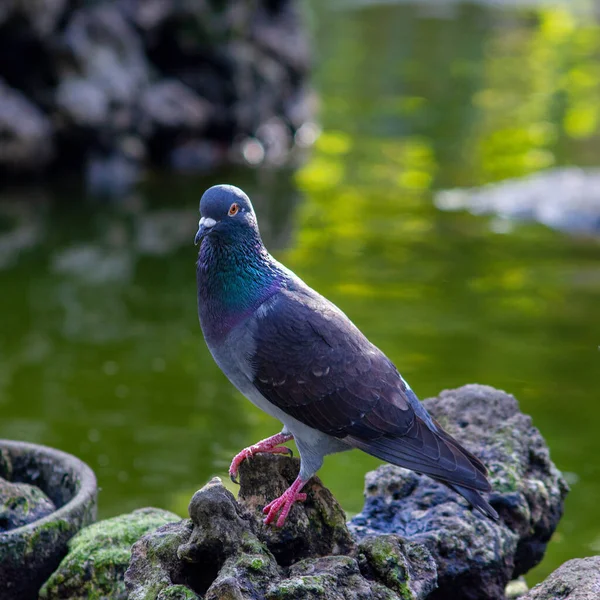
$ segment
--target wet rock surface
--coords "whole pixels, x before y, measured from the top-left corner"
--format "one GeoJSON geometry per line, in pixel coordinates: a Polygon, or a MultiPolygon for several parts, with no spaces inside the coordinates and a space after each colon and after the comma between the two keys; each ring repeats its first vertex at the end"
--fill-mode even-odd
{"type": "Polygon", "coordinates": [[[0,531],[7,531],[33,522],[56,511],[56,506],[44,492],[37,487],[26,483],[13,483],[0,477],[0,531]]]}
{"type": "Polygon", "coordinates": [[[600,596],[600,555],[581,559],[575,559],[568,561],[556,570],[543,582],[537,585],[520,598],[524,600],[597,600],[600,596]]]}
{"type": "Polygon", "coordinates": [[[241,490],[238,502],[217,477],[195,494],[189,506],[190,519],[163,526],[143,537],[133,546],[131,563],[125,577],[130,600],[147,600],[181,592],[182,586],[190,593],[209,600],[223,598],[383,598],[423,598],[435,585],[435,566],[428,551],[413,544],[406,545],[394,536],[389,536],[379,545],[367,540],[357,548],[345,524],[345,515],[329,491],[315,478],[309,483],[307,501],[294,507],[284,528],[264,527],[261,510],[270,494],[280,494],[298,474],[298,460],[286,457],[260,454],[244,464],[240,470],[241,490]]]}
{"type": "Polygon", "coordinates": [[[200,171],[227,162],[248,162],[252,164],[285,161],[293,145],[294,133],[312,116],[313,100],[305,80],[310,67],[309,47],[297,0],[208,2],[180,2],[176,0],[103,0],[91,3],[71,3],[61,0],[38,2],[6,2],[0,9],[0,56],[11,58],[0,62],[0,171],[4,177],[76,169],[85,172],[95,188],[99,163],[107,173],[101,181],[100,193],[122,193],[121,173],[125,170],[127,186],[135,181],[130,163],[164,165],[175,169],[200,171]],[[115,171],[118,187],[110,189],[111,169],[115,171]]]}
{"type": "Polygon", "coordinates": [[[426,407],[448,432],[456,437],[488,465],[493,491],[488,498],[501,517],[497,524],[469,508],[466,502],[443,485],[399,467],[384,465],[366,476],[366,502],[363,511],[351,521],[350,528],[359,539],[384,533],[393,533],[424,546],[430,551],[436,563],[439,588],[431,594],[430,598],[502,599],[507,582],[528,571],[541,560],[548,542],[562,514],[563,502],[568,490],[567,484],[551,461],[545,442],[529,417],[521,413],[513,396],[486,386],[470,385],[458,389],[442,392],[439,397],[425,400],[426,407]]]}
{"type": "Polygon", "coordinates": [[[130,560],[132,544],[147,532],[178,518],[174,513],[154,508],[145,508],[123,515],[95,523],[83,529],[69,541],[69,552],[40,591],[40,600],[72,600],[88,598],[111,598],[111,600],[127,600],[123,577],[130,560]]]}

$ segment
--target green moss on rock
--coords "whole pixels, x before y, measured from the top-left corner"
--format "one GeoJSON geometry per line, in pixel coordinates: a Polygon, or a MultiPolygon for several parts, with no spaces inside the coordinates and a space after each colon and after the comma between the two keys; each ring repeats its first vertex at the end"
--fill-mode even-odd
{"type": "Polygon", "coordinates": [[[244,536],[245,541],[241,545],[242,552],[233,555],[226,560],[206,594],[207,600],[230,598],[257,598],[264,597],[266,591],[272,581],[278,579],[281,575],[280,570],[273,556],[264,545],[259,542],[251,533],[244,536]],[[254,552],[245,552],[246,548],[251,548],[254,552]]]}
{"type": "Polygon", "coordinates": [[[184,585],[171,585],[160,592],[155,600],[199,600],[200,597],[189,588],[184,585]]]}
{"type": "Polygon", "coordinates": [[[100,600],[106,598],[113,600],[126,600],[127,596],[123,579],[125,571],[129,563],[131,546],[144,534],[168,522],[180,520],[178,516],[167,511],[151,508],[145,508],[123,515],[95,523],[83,529],[69,541],[69,552],[55,572],[45,584],[40,593],[40,600],[100,600]]]}
{"type": "Polygon", "coordinates": [[[402,538],[396,535],[382,535],[363,540],[359,545],[358,560],[362,572],[370,578],[377,581],[396,593],[404,600],[416,600],[424,597],[436,587],[436,567],[429,552],[425,547],[413,542],[407,542],[402,538]]]}
{"type": "Polygon", "coordinates": [[[325,595],[326,588],[324,584],[322,576],[303,576],[284,580],[279,582],[271,587],[267,596],[269,599],[278,600],[309,597],[321,597],[325,595]]]}

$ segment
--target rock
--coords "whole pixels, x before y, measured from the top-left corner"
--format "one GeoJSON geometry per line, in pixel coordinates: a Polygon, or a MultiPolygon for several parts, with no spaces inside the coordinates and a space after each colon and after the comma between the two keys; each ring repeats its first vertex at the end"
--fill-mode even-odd
{"type": "Polygon", "coordinates": [[[55,101],[57,109],[71,120],[76,126],[92,128],[104,126],[109,118],[110,106],[110,99],[99,84],[79,76],[71,76],[63,79],[57,87],[55,101]]]}
{"type": "Polygon", "coordinates": [[[368,537],[361,542],[358,547],[358,561],[362,573],[370,579],[380,581],[403,598],[424,599],[437,587],[437,570],[435,562],[427,549],[420,544],[407,541],[397,535],[381,535],[376,537],[368,537]]]}
{"type": "Polygon", "coordinates": [[[560,518],[568,486],[549,458],[548,450],[540,434],[531,424],[531,418],[521,413],[513,396],[486,386],[468,385],[425,401],[427,408],[448,432],[456,437],[488,466],[494,491],[488,499],[501,516],[500,522],[496,523],[471,510],[464,500],[444,486],[428,478],[394,466],[386,465],[367,475],[365,484],[366,502],[363,511],[352,520],[351,528],[359,539],[383,533],[396,533],[408,541],[421,543],[430,551],[437,565],[439,589],[431,594],[432,599],[460,597],[467,599],[502,599],[508,581],[528,571],[541,560],[546,546],[560,518]]]}
{"type": "Polygon", "coordinates": [[[308,495],[307,501],[294,504],[283,529],[263,525],[262,508],[275,498],[281,496],[297,477],[300,467],[300,461],[279,455],[259,454],[241,464],[239,473],[241,486],[238,499],[240,503],[255,515],[260,539],[265,541],[269,549],[275,556],[279,564],[288,565],[305,557],[324,556],[332,554],[348,554],[354,549],[354,542],[347,528],[345,514],[329,490],[325,488],[318,477],[313,477],[303,489],[308,495]]]}
{"type": "Polygon", "coordinates": [[[63,34],[63,41],[71,60],[71,69],[65,68],[66,72],[79,75],[103,92],[107,101],[123,105],[133,105],[142,89],[146,86],[150,79],[149,67],[141,41],[116,6],[109,3],[98,3],[75,11],[71,16],[63,34]]]}
{"type": "Polygon", "coordinates": [[[264,544],[252,535],[245,535],[242,539],[238,551],[224,562],[217,576],[206,592],[205,600],[219,600],[223,598],[264,598],[272,582],[277,580],[281,577],[282,571],[275,559],[264,544]]]}
{"type": "Polygon", "coordinates": [[[294,508],[284,528],[277,530],[263,526],[260,505],[264,494],[278,493],[298,471],[298,460],[270,455],[259,455],[247,462],[240,475],[245,496],[239,503],[217,477],[195,494],[189,506],[190,519],[166,525],[144,536],[133,546],[131,562],[125,578],[130,600],[153,600],[177,593],[213,600],[225,598],[240,599],[269,598],[399,598],[397,590],[402,590],[403,598],[422,598],[424,591],[435,585],[435,568],[426,550],[413,548],[403,557],[404,546],[394,537],[390,535],[389,564],[381,566],[374,558],[377,554],[366,541],[358,558],[351,556],[320,556],[334,552],[354,552],[354,545],[345,527],[343,513],[331,495],[317,480],[313,480],[305,506],[294,508]],[[390,588],[378,580],[380,574],[391,584],[390,588]],[[307,558],[300,560],[292,554],[296,550],[307,558]],[[430,577],[428,583],[419,583],[425,579],[424,572],[430,577]],[[309,522],[314,525],[315,534],[310,531],[309,522]],[[172,588],[177,585],[184,586],[184,590],[172,588]]]}
{"type": "Polygon", "coordinates": [[[586,558],[569,560],[552,573],[546,580],[533,588],[520,599],[525,600],[597,600],[600,596],[600,555],[586,558]]]}
{"type": "Polygon", "coordinates": [[[141,98],[141,110],[151,123],[157,127],[182,132],[188,132],[201,131],[207,123],[211,116],[211,105],[190,88],[176,80],[162,80],[146,88],[141,98]]]}
{"type": "Polygon", "coordinates": [[[225,489],[219,479],[215,478],[195,494],[189,505],[190,519],[166,525],[143,537],[133,546],[131,562],[125,577],[130,600],[149,600],[163,596],[171,586],[177,584],[184,585],[192,592],[204,595],[208,598],[226,598],[226,589],[250,594],[263,589],[278,573],[278,567],[273,556],[254,534],[256,527],[251,515],[243,510],[229,491],[225,489]]]}
{"type": "Polygon", "coordinates": [[[130,513],[95,523],[83,529],[69,541],[69,552],[40,591],[40,600],[74,600],[105,597],[115,600],[126,600],[127,597],[123,577],[131,556],[131,546],[143,535],[168,522],[180,519],[177,515],[163,510],[152,508],[143,508],[130,513]]]}
{"type": "Polygon", "coordinates": [[[600,170],[565,167],[548,170],[524,177],[486,185],[480,188],[446,190],[438,193],[435,200],[437,207],[446,210],[467,209],[476,214],[496,214],[501,220],[492,223],[492,227],[501,232],[511,227],[510,220],[535,220],[552,228],[564,231],[597,235],[600,231],[600,170]]]}
{"type": "Polygon", "coordinates": [[[239,547],[245,535],[253,526],[248,515],[244,513],[231,492],[224,488],[219,478],[214,478],[193,496],[189,506],[189,513],[194,527],[188,543],[178,548],[178,557],[189,563],[199,563],[210,558],[213,562],[222,564],[226,558],[238,552],[239,547]]]}
{"type": "Polygon", "coordinates": [[[68,550],[68,541],[82,528],[94,521],[96,514],[96,500],[97,488],[95,476],[89,467],[75,457],[55,449],[35,444],[0,439],[0,454],[4,463],[4,470],[8,466],[14,484],[19,481],[18,487],[23,491],[23,484],[29,484],[29,494],[33,486],[36,502],[40,499],[41,490],[44,494],[42,504],[44,512],[49,508],[49,497],[55,509],[44,515],[22,526],[4,531],[0,529],[0,595],[3,600],[37,600],[40,588],[58,566],[68,550]]]}
{"type": "Polygon", "coordinates": [[[34,485],[18,482],[12,483],[0,477],[0,531],[5,531],[26,525],[52,513],[56,510],[56,506],[43,491],[34,485]]]}
{"type": "Polygon", "coordinates": [[[156,600],[200,600],[200,597],[192,591],[186,586],[177,584],[179,585],[173,585],[166,588],[159,593],[156,600]]]}
{"type": "Polygon", "coordinates": [[[561,514],[567,486],[549,458],[548,451],[530,418],[520,413],[515,398],[486,386],[473,385],[442,393],[439,398],[426,400],[427,407],[445,428],[484,460],[489,468],[494,491],[489,499],[501,516],[498,524],[471,509],[465,501],[440,483],[389,464],[367,475],[365,509],[349,524],[355,538],[350,535],[342,509],[316,476],[306,485],[307,501],[294,505],[283,529],[263,525],[262,507],[284,491],[299,473],[299,460],[278,455],[258,454],[240,465],[241,486],[238,500],[216,478],[195,494],[189,506],[190,519],[166,525],[141,538],[133,547],[131,562],[125,578],[130,600],[153,600],[164,597],[254,599],[312,598],[339,599],[369,598],[503,600],[506,584],[538,563],[561,514]]]}
{"type": "Polygon", "coordinates": [[[347,556],[330,556],[303,560],[290,567],[286,578],[272,584],[268,590],[266,600],[298,599],[307,600],[364,600],[368,599],[379,600],[398,600],[403,597],[409,600],[414,597],[408,593],[401,597],[381,584],[367,579],[362,576],[356,559],[347,556]]]}
{"type": "Polygon", "coordinates": [[[52,127],[48,118],[20,92],[10,87],[0,78],[0,170],[5,170],[12,173],[36,171],[46,166],[52,159],[54,155],[54,150],[52,142],[52,127]]]}
{"type": "Polygon", "coordinates": [[[88,188],[93,194],[125,195],[148,163],[181,171],[207,171],[228,163],[248,162],[276,167],[294,161],[295,132],[307,121],[311,120],[316,108],[307,82],[310,66],[309,45],[298,0],[233,0],[229,2],[181,2],[174,0],[98,0],[94,2],[69,2],[65,0],[3,0],[0,4],[0,54],[13,58],[0,69],[9,87],[0,82],[0,174],[14,176],[34,171],[43,175],[75,170],[87,173],[88,188]],[[257,140],[264,148],[260,162],[247,161],[242,148],[245,140],[257,140]],[[133,158],[122,150],[121,142],[126,136],[136,138],[145,150],[133,158]]]}
{"type": "MultiPolygon", "coordinates": [[[[174,586],[173,581],[185,581],[185,564],[179,560],[177,553],[179,546],[187,543],[194,527],[190,519],[166,524],[140,538],[131,548],[131,559],[124,578],[129,600],[153,600],[167,593],[168,589],[174,586]]],[[[188,586],[183,586],[187,590],[192,591],[188,586]]]]}
{"type": "Polygon", "coordinates": [[[277,2],[263,3],[254,14],[250,24],[250,36],[258,47],[277,57],[282,62],[290,66],[294,72],[301,76],[310,70],[310,49],[307,37],[297,24],[302,20],[299,12],[300,6],[292,0],[278,0],[277,2]]]}

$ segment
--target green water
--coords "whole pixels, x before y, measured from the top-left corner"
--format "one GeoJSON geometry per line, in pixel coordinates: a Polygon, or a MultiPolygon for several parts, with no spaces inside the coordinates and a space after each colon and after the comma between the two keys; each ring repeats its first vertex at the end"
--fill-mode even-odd
{"type": "MultiPolygon", "coordinates": [[[[502,13],[467,5],[443,14],[402,4],[338,11],[316,1],[310,17],[314,30],[317,60],[314,84],[321,98],[322,135],[305,165],[298,171],[235,170],[196,178],[152,174],[132,197],[112,203],[91,200],[70,183],[51,189],[4,190],[0,195],[0,436],[49,444],[79,455],[95,469],[100,483],[100,516],[109,516],[148,504],[185,513],[189,496],[214,474],[224,477],[233,452],[279,430],[277,424],[236,393],[211,360],[196,322],[194,237],[198,198],[207,186],[224,180],[244,187],[254,199],[265,240],[276,256],[338,305],[388,354],[422,398],[470,382],[486,383],[514,393],[548,441],[554,460],[573,482],[564,517],[541,566],[529,576],[535,582],[569,558],[600,551],[599,497],[600,241],[563,235],[536,224],[522,224],[502,236],[491,232],[490,219],[435,210],[432,198],[436,189],[479,184],[559,165],[595,165],[600,154],[600,28],[596,22],[554,9],[502,13]]],[[[378,462],[354,451],[328,458],[320,474],[351,514],[361,509],[363,474],[378,462]]]]}

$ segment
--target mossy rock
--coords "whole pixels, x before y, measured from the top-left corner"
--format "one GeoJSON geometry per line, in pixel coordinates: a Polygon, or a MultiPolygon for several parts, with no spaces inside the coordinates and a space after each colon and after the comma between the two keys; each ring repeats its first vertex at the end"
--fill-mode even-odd
{"type": "Polygon", "coordinates": [[[152,508],[144,508],[133,512],[95,523],[83,529],[69,541],[69,552],[60,565],[40,591],[40,600],[98,600],[106,598],[113,600],[127,600],[127,595],[124,582],[124,574],[130,561],[131,547],[140,537],[164,524],[174,521],[179,521],[180,517],[168,511],[152,508]]]}
{"type": "Polygon", "coordinates": [[[0,439],[0,487],[0,597],[4,600],[37,600],[40,588],[57,568],[68,551],[68,542],[81,528],[95,521],[97,486],[95,476],[89,467],[75,457],[55,449],[35,444],[0,439]]]}
{"type": "Polygon", "coordinates": [[[437,571],[435,563],[429,551],[423,546],[417,543],[407,541],[397,535],[383,535],[364,539],[358,546],[358,561],[361,571],[367,578],[376,580],[397,594],[404,600],[418,600],[426,597],[437,587],[437,571]]]}
{"type": "Polygon", "coordinates": [[[0,477],[0,531],[6,531],[26,525],[51,514],[56,510],[56,506],[41,489],[33,485],[20,482],[10,482],[0,477]]]}
{"type": "Polygon", "coordinates": [[[159,593],[156,600],[199,600],[200,597],[185,585],[177,584],[179,585],[172,585],[166,588],[159,593]]]}
{"type": "Polygon", "coordinates": [[[400,596],[388,588],[376,582],[369,580],[362,576],[357,561],[350,556],[330,556],[318,558],[304,559],[290,567],[287,574],[287,578],[273,582],[267,591],[266,600],[361,600],[368,598],[375,600],[400,600],[400,596]]]}

